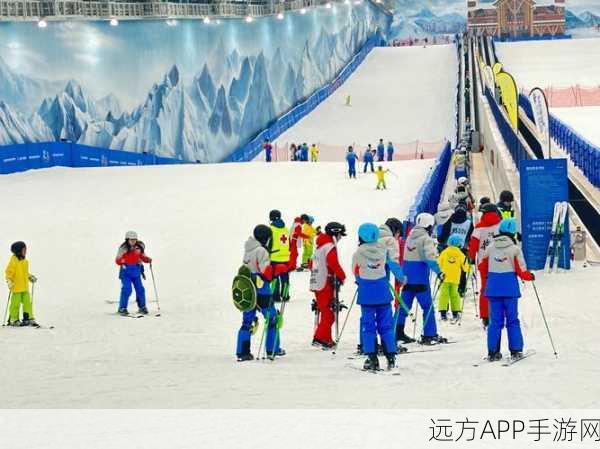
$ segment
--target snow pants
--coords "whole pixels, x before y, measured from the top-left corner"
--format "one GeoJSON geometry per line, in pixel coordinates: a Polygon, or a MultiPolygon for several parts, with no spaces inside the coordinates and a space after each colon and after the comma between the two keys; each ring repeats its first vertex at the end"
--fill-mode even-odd
{"type": "Polygon", "coordinates": [[[354,163],[350,164],[348,166],[349,177],[352,178],[356,178],[356,167],[354,163]]]}
{"type": "Polygon", "coordinates": [[[146,307],[145,289],[142,282],[142,267],[139,265],[126,265],[121,268],[119,275],[122,284],[119,305],[120,309],[128,307],[129,298],[132,292],[132,285],[135,290],[137,303],[139,308],[146,307]]]}
{"type": "Polygon", "coordinates": [[[364,173],[368,172],[367,171],[367,168],[370,164],[370,168],[371,172],[374,172],[374,165],[373,161],[366,161],[368,162],[364,162],[364,173]]]}
{"type": "Polygon", "coordinates": [[[447,282],[443,282],[440,287],[439,300],[439,311],[448,311],[449,304],[452,312],[462,312],[462,303],[461,298],[458,292],[458,284],[451,283],[447,282]]]}
{"type": "Polygon", "coordinates": [[[387,161],[393,161],[393,152],[388,152],[387,155],[387,161]]]}
{"type": "Polygon", "coordinates": [[[325,343],[333,343],[332,334],[332,327],[335,321],[335,315],[331,307],[334,297],[334,290],[332,285],[328,282],[323,290],[315,292],[315,295],[320,316],[318,324],[313,338],[325,343]]]}
{"type": "MultiPolygon", "coordinates": [[[[268,307],[263,307],[260,311],[263,315],[265,319],[266,334],[265,345],[266,352],[270,354],[279,350],[281,341],[280,335],[277,326],[277,310],[268,297],[263,297],[267,299],[268,307]]],[[[236,355],[250,354],[251,338],[251,328],[257,314],[257,308],[243,313],[242,320],[242,324],[238,332],[236,355]]]]}
{"type": "Polygon", "coordinates": [[[480,318],[484,319],[489,318],[489,314],[488,299],[485,295],[484,291],[485,292],[487,280],[487,276],[479,270],[481,282],[480,289],[479,305],[480,311],[480,318]]]}
{"type": "Polygon", "coordinates": [[[512,297],[489,297],[490,316],[490,320],[487,331],[487,343],[489,352],[500,352],[502,329],[506,326],[508,337],[509,347],[510,351],[522,351],[524,346],[523,337],[518,316],[518,298],[512,297]]]}
{"type": "Polygon", "coordinates": [[[305,267],[307,265],[309,261],[313,254],[313,250],[314,246],[312,242],[308,241],[303,241],[303,246],[302,263],[305,267]]]}
{"type": "Polygon", "coordinates": [[[380,188],[386,189],[386,186],[385,181],[378,181],[376,189],[378,190],[382,189],[380,188]]]}
{"type": "Polygon", "coordinates": [[[20,292],[18,293],[11,293],[10,297],[9,316],[9,321],[12,322],[19,320],[19,313],[21,304],[23,304],[23,313],[28,315],[29,319],[34,319],[33,315],[31,298],[29,292],[20,292]]]}
{"type": "MultiPolygon", "coordinates": [[[[282,273],[277,277],[273,279],[274,286],[273,293],[273,301],[277,302],[285,301],[289,300],[289,273],[282,273]]],[[[277,266],[277,263],[272,264],[277,266]]]]}
{"type": "Polygon", "coordinates": [[[362,349],[365,354],[377,354],[377,335],[380,336],[383,347],[386,354],[393,354],[397,353],[395,334],[393,327],[393,320],[391,303],[383,305],[361,305],[361,316],[360,320],[362,349]]]}
{"type": "MultiPolygon", "coordinates": [[[[423,316],[423,336],[432,337],[437,335],[437,330],[435,312],[429,285],[406,285],[402,291],[401,298],[409,311],[412,307],[415,296],[422,310],[423,316]]],[[[407,313],[404,308],[400,308],[398,316],[397,329],[404,329],[407,313]]]]}

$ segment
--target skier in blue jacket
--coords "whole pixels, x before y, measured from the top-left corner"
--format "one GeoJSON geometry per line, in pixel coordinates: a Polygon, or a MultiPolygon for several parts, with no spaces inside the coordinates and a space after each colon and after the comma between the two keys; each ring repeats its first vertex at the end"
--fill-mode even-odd
{"type": "MultiPolygon", "coordinates": [[[[413,301],[416,296],[423,313],[423,332],[420,343],[426,345],[433,345],[439,343],[448,343],[446,339],[437,334],[436,318],[429,281],[430,271],[435,272],[439,279],[444,279],[437,261],[438,256],[437,243],[431,236],[435,223],[434,217],[428,213],[421,213],[416,218],[415,226],[408,235],[405,245],[403,271],[407,278],[407,282],[404,286],[401,297],[408,310],[412,308],[413,301]]],[[[395,337],[405,343],[411,343],[416,341],[405,333],[404,328],[407,315],[405,308],[400,308],[395,337]]]]}
{"type": "Polygon", "coordinates": [[[393,299],[389,287],[386,269],[390,269],[396,278],[404,280],[404,275],[400,266],[396,261],[391,260],[385,247],[379,243],[380,232],[376,224],[366,223],[360,226],[358,231],[359,239],[359,246],[352,259],[352,266],[358,288],[357,304],[361,306],[360,328],[363,353],[368,357],[364,365],[364,370],[379,370],[379,361],[377,355],[377,334],[381,339],[384,353],[387,359],[388,370],[395,366],[395,358],[397,352],[391,303],[393,299]]]}
{"type": "Polygon", "coordinates": [[[363,158],[364,164],[364,173],[368,172],[367,171],[367,167],[370,165],[371,172],[374,172],[374,157],[372,148],[370,143],[365,151],[363,158]]]}
{"type": "Polygon", "coordinates": [[[394,148],[392,142],[390,141],[387,146],[387,161],[393,161],[394,148]]]}
{"type": "Polygon", "coordinates": [[[347,152],[346,156],[346,160],[348,164],[348,169],[349,177],[352,178],[356,178],[356,164],[358,160],[358,156],[357,155],[353,150],[352,146],[349,146],[347,152]]]}
{"type": "Polygon", "coordinates": [[[309,159],[308,158],[309,149],[307,144],[305,143],[303,143],[301,147],[301,160],[304,162],[308,162],[309,159]]]}
{"type": "Polygon", "coordinates": [[[383,162],[385,158],[385,146],[383,140],[384,139],[380,139],[377,148],[377,152],[378,162],[383,162]]]}

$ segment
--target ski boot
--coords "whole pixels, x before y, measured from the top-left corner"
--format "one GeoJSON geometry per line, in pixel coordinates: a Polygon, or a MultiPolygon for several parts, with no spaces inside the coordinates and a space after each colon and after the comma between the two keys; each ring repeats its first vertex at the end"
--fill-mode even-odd
{"type": "Polygon", "coordinates": [[[384,356],[386,356],[387,364],[387,369],[388,371],[394,369],[396,366],[396,354],[390,353],[389,353],[384,356]]]}
{"type": "Polygon", "coordinates": [[[364,353],[362,349],[362,345],[360,344],[358,344],[357,347],[355,354],[358,355],[364,355],[364,353]]]}
{"type": "Polygon", "coordinates": [[[22,324],[20,320],[16,320],[14,321],[9,321],[7,325],[10,326],[14,327],[18,327],[22,326],[22,324]]]}
{"type": "Polygon", "coordinates": [[[421,336],[421,338],[419,341],[419,343],[420,345],[431,346],[438,344],[437,340],[435,336],[421,336]]]}
{"type": "Polygon", "coordinates": [[[452,324],[457,324],[461,319],[461,313],[459,312],[452,312],[452,318],[450,322],[452,324]]]}
{"type": "Polygon", "coordinates": [[[250,353],[246,353],[244,354],[238,354],[237,357],[237,361],[240,362],[249,361],[254,360],[254,356],[250,353]]]}
{"type": "Polygon", "coordinates": [[[285,350],[280,348],[280,349],[274,352],[267,352],[267,358],[274,361],[275,357],[282,357],[286,355],[286,351],[285,350]]]}
{"type": "Polygon", "coordinates": [[[484,330],[487,330],[489,323],[489,318],[481,318],[482,323],[484,330]]]}
{"type": "Polygon", "coordinates": [[[149,313],[147,307],[139,307],[138,311],[140,315],[141,314],[146,315],[149,313]]]}
{"type": "Polygon", "coordinates": [[[408,351],[408,349],[400,344],[401,343],[397,343],[397,354],[407,353],[408,351]]]}
{"type": "Polygon", "coordinates": [[[496,352],[489,352],[488,355],[487,360],[491,362],[500,361],[502,358],[502,353],[498,351],[496,352]]]}
{"type": "Polygon", "coordinates": [[[522,358],[523,358],[523,352],[521,351],[511,351],[511,360],[514,361],[518,360],[522,358]]]}
{"type": "Polygon", "coordinates": [[[314,346],[320,348],[324,350],[328,350],[333,348],[334,344],[333,342],[330,343],[322,341],[318,339],[314,338],[312,342],[312,346],[314,346]]]}
{"type": "Polygon", "coordinates": [[[363,366],[363,370],[370,371],[375,371],[379,370],[379,361],[377,355],[377,354],[370,353],[372,354],[368,354],[368,358],[366,359],[364,364],[363,366]]]}
{"type": "Polygon", "coordinates": [[[37,326],[37,323],[34,321],[36,320],[30,319],[30,318],[28,313],[23,313],[23,318],[20,325],[23,326],[37,326]]]}
{"type": "Polygon", "coordinates": [[[127,309],[125,308],[121,308],[119,309],[118,310],[118,314],[124,316],[130,315],[129,314],[129,313],[127,309]]]}
{"type": "Polygon", "coordinates": [[[443,310],[445,311],[440,311],[440,320],[443,321],[448,321],[447,312],[447,311],[443,310]]]}
{"type": "Polygon", "coordinates": [[[416,340],[412,338],[405,334],[403,325],[402,327],[398,327],[396,334],[396,340],[401,342],[405,344],[414,343],[416,340]]]}

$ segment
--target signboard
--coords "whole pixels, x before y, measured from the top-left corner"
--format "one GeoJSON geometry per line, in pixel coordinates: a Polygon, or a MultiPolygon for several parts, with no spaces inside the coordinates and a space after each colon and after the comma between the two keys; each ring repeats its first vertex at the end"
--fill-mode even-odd
{"type": "MultiPolygon", "coordinates": [[[[546,257],[551,239],[551,234],[554,206],[555,202],[568,201],[567,159],[546,159],[544,160],[522,160],[519,167],[520,175],[521,220],[523,251],[528,268],[532,270],[544,269],[546,257]]],[[[570,269],[570,238],[567,217],[562,243],[565,250],[560,252],[559,267],[570,269]]]]}

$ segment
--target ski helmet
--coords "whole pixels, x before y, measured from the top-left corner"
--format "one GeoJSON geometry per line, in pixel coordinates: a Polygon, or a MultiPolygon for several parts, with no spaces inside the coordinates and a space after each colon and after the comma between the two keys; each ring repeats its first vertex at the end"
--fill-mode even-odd
{"type": "Polygon", "coordinates": [[[514,197],[513,193],[507,190],[505,190],[501,192],[499,197],[500,201],[501,202],[505,203],[512,202],[514,201],[514,197]]]}
{"type": "Polygon", "coordinates": [[[452,234],[448,239],[447,242],[448,246],[461,247],[462,245],[462,239],[460,235],[456,234],[452,234]]]}
{"type": "Polygon", "coordinates": [[[464,222],[467,218],[467,208],[463,203],[459,203],[455,209],[455,211],[453,215],[454,218],[458,219],[458,222],[464,222]]]}
{"type": "Polygon", "coordinates": [[[451,210],[452,208],[449,202],[447,201],[442,201],[444,202],[440,202],[438,205],[437,211],[439,212],[444,211],[451,210]]]}
{"type": "Polygon", "coordinates": [[[368,243],[377,242],[380,236],[379,229],[375,224],[371,223],[365,223],[359,226],[358,232],[359,240],[364,243],[368,243]]]}
{"type": "Polygon", "coordinates": [[[395,218],[389,218],[385,223],[390,229],[393,235],[398,234],[402,234],[403,232],[403,225],[401,221],[399,219],[395,218]]]}
{"type": "Polygon", "coordinates": [[[269,213],[269,219],[271,222],[282,219],[281,218],[281,212],[278,210],[271,210],[269,213]]]}
{"type": "Polygon", "coordinates": [[[491,203],[486,203],[481,205],[479,209],[479,211],[483,213],[487,213],[492,212],[497,214],[500,216],[501,214],[497,206],[494,204],[490,202],[491,203]]]}
{"type": "Polygon", "coordinates": [[[304,222],[308,222],[309,220],[309,216],[306,214],[301,214],[300,219],[304,222]]]}
{"type": "Polygon", "coordinates": [[[134,231],[127,231],[125,237],[126,240],[131,239],[138,239],[138,236],[136,232],[134,231]]]}
{"type": "Polygon", "coordinates": [[[517,221],[513,218],[504,218],[500,223],[499,228],[499,232],[502,234],[508,234],[512,236],[513,235],[517,233],[517,221]]]}
{"type": "Polygon", "coordinates": [[[481,197],[479,201],[479,203],[480,207],[484,205],[485,204],[491,203],[491,202],[490,198],[486,196],[487,197],[481,197]]]}
{"type": "Polygon", "coordinates": [[[271,245],[272,233],[271,228],[265,225],[260,224],[255,227],[253,231],[253,235],[256,240],[265,248],[269,249],[271,245]]]}
{"type": "Polygon", "coordinates": [[[329,222],[325,227],[325,233],[330,236],[337,237],[346,236],[346,229],[344,225],[337,222],[329,222]]]}
{"type": "Polygon", "coordinates": [[[433,226],[435,222],[434,216],[428,213],[420,213],[416,218],[415,225],[418,227],[424,228],[426,229],[433,226]]]}
{"type": "Polygon", "coordinates": [[[468,183],[468,179],[466,177],[462,176],[458,178],[457,182],[459,185],[463,185],[468,183]]]}
{"type": "Polygon", "coordinates": [[[12,244],[10,250],[11,248],[11,251],[16,257],[21,258],[22,256],[23,249],[26,248],[26,244],[22,241],[17,241],[12,244]]]}

